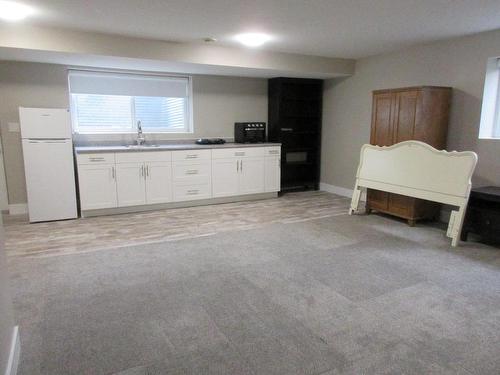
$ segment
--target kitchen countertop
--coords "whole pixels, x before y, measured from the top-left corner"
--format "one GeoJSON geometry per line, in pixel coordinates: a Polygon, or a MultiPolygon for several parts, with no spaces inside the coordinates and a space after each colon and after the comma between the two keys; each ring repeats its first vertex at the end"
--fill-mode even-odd
{"type": "Polygon", "coordinates": [[[91,146],[76,146],[74,151],[78,154],[112,152],[134,152],[157,151],[191,150],[206,149],[236,148],[253,147],[262,147],[281,146],[281,143],[273,143],[269,142],[263,143],[232,143],[229,142],[224,144],[206,145],[200,145],[193,143],[160,144],[156,147],[129,147],[122,145],[91,146]]]}

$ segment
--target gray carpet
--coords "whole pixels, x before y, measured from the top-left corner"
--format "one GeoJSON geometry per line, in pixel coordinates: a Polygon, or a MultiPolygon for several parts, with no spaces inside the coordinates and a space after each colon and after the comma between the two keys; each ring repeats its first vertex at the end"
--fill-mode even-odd
{"type": "Polygon", "coordinates": [[[274,224],[264,228],[219,234],[215,236],[83,254],[39,259],[11,258],[12,281],[21,331],[22,353],[19,375],[115,374],[126,375],[164,374],[270,375],[277,374],[500,374],[500,249],[468,243],[457,249],[451,249],[443,230],[430,227],[410,228],[403,223],[375,215],[367,216],[341,216],[291,224],[274,224]]]}

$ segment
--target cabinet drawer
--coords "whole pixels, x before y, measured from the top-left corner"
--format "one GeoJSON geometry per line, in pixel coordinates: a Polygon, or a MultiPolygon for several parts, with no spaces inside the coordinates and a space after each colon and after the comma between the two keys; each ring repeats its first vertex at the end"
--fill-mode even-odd
{"type": "Polygon", "coordinates": [[[272,146],[274,147],[266,147],[265,150],[265,156],[279,156],[281,153],[281,147],[277,146],[272,146]]]}
{"type": "Polygon", "coordinates": [[[191,185],[210,184],[211,180],[211,165],[209,162],[199,163],[190,163],[178,162],[173,164],[173,178],[174,184],[179,185],[191,185]]]}
{"type": "Polygon", "coordinates": [[[211,166],[209,161],[201,163],[174,163],[173,168],[173,175],[174,179],[184,178],[189,177],[210,177],[211,171],[211,166]]]}
{"type": "Polygon", "coordinates": [[[114,164],[115,162],[115,154],[113,153],[97,153],[93,154],[78,154],[77,157],[77,164],[81,165],[90,164],[114,164]]]}
{"type": "Polygon", "coordinates": [[[211,191],[210,184],[188,185],[182,185],[174,184],[173,195],[174,201],[186,201],[200,199],[204,199],[211,198],[211,191]]]}
{"type": "Polygon", "coordinates": [[[120,152],[115,154],[116,163],[123,163],[146,162],[153,162],[157,161],[162,162],[171,162],[172,156],[172,151],[158,151],[140,152],[136,152],[132,151],[130,152],[120,152]]]}
{"type": "Polygon", "coordinates": [[[243,148],[236,148],[216,149],[212,150],[212,159],[236,158],[253,157],[257,157],[264,156],[266,147],[247,147],[243,148]]]}
{"type": "Polygon", "coordinates": [[[173,151],[172,154],[172,160],[175,161],[182,161],[205,160],[210,160],[211,156],[211,150],[184,150],[180,151],[173,151]]]}

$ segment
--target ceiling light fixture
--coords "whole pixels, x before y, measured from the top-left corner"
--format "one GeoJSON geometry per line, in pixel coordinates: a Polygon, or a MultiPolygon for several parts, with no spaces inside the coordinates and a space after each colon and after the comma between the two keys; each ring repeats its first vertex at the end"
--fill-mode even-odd
{"type": "Polygon", "coordinates": [[[0,19],[7,21],[19,21],[24,19],[33,13],[33,8],[30,7],[23,4],[18,3],[10,1],[0,1],[0,19]]]}
{"type": "Polygon", "coordinates": [[[239,42],[248,47],[258,47],[271,40],[272,38],[271,36],[266,34],[260,33],[242,33],[244,34],[239,34],[235,36],[235,40],[239,42]]]}

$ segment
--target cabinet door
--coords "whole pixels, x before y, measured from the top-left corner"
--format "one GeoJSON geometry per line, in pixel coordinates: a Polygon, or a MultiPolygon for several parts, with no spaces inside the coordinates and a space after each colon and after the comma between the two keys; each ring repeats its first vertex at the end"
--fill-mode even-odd
{"type": "Polygon", "coordinates": [[[123,164],[116,164],[116,173],[117,191],[118,207],[141,205],[146,204],[145,193],[145,182],[144,163],[125,163],[123,164]]]}
{"type": "Polygon", "coordinates": [[[172,201],[172,166],[171,162],[150,162],[146,164],[146,202],[149,204],[163,203],[172,201]]]}
{"type": "Polygon", "coordinates": [[[239,194],[252,194],[264,192],[264,157],[258,158],[246,158],[240,159],[239,194]]]}
{"type": "Polygon", "coordinates": [[[79,189],[81,209],[83,210],[87,210],[117,207],[117,195],[114,165],[90,165],[78,165],[78,171],[79,189]]]}
{"type": "Polygon", "coordinates": [[[371,134],[370,143],[374,145],[383,146],[393,145],[393,111],[395,94],[391,93],[381,93],[379,94],[374,94],[373,98],[372,121],[371,134]]]}
{"type": "Polygon", "coordinates": [[[212,160],[212,191],[213,197],[221,197],[238,195],[239,173],[239,159],[231,158],[225,159],[216,159],[212,160]]]}
{"type": "Polygon", "coordinates": [[[265,171],[265,179],[264,183],[266,192],[274,192],[280,190],[280,157],[265,157],[265,163],[264,167],[265,171]]]}
{"type": "Polygon", "coordinates": [[[393,137],[393,142],[396,143],[414,139],[415,127],[415,120],[418,95],[418,91],[404,91],[396,94],[395,107],[394,132],[393,137]]]}

